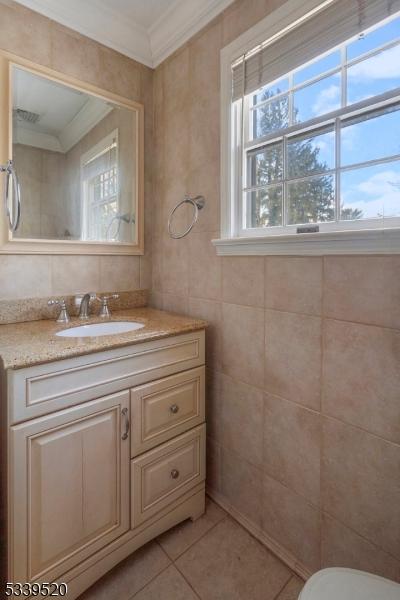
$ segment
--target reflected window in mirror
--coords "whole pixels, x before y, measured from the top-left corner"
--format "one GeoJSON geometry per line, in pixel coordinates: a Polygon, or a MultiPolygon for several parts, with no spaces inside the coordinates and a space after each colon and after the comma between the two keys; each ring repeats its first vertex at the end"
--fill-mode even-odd
{"type": "Polygon", "coordinates": [[[81,157],[82,207],[82,235],[85,240],[110,239],[117,240],[119,230],[111,231],[119,213],[118,166],[118,129],[108,136],[81,157]]]}
{"type": "Polygon", "coordinates": [[[137,115],[135,111],[88,92],[40,75],[23,68],[14,66],[12,70],[13,130],[12,146],[14,163],[20,180],[23,203],[21,225],[14,235],[15,239],[38,240],[79,241],[109,243],[136,243],[137,175],[136,168],[137,148],[137,115]]]}

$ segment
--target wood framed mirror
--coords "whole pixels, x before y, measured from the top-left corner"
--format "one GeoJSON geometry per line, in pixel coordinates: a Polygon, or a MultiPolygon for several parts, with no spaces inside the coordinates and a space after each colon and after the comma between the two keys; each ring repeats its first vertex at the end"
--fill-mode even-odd
{"type": "Polygon", "coordinates": [[[0,165],[4,171],[0,175],[0,253],[51,254],[143,254],[144,244],[144,109],[143,105],[21,58],[0,51],[0,165]],[[9,168],[10,163],[18,178],[20,191],[20,218],[18,223],[19,197],[16,182],[9,168]]]}

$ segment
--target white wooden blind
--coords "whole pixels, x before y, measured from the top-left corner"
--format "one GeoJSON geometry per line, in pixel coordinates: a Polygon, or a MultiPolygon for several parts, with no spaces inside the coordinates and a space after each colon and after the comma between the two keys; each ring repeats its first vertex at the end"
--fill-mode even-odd
{"type": "Polygon", "coordinates": [[[323,53],[340,44],[394,13],[400,10],[400,0],[335,0],[285,34],[271,42],[267,40],[245,55],[232,66],[232,100],[237,100],[243,95],[254,91],[323,53]]]}
{"type": "Polygon", "coordinates": [[[85,163],[82,168],[82,175],[84,180],[90,180],[107,171],[114,167],[117,163],[117,142],[113,140],[112,144],[107,147],[85,163]]]}

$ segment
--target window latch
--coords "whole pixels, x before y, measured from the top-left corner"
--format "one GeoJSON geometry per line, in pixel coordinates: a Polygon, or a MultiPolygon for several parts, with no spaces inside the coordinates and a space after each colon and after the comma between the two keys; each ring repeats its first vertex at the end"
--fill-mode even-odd
{"type": "Polygon", "coordinates": [[[319,232],[319,226],[317,225],[308,225],[306,226],[301,226],[297,227],[296,232],[297,233],[314,233],[319,232]]]}

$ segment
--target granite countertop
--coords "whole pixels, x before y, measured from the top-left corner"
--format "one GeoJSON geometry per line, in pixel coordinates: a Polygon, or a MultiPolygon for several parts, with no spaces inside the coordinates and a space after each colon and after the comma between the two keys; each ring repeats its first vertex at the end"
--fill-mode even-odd
{"type": "Polygon", "coordinates": [[[145,324],[144,328],[124,333],[97,337],[75,338],[58,337],[54,334],[63,329],[90,323],[105,322],[97,317],[92,317],[88,320],[83,321],[73,317],[68,325],[56,323],[52,320],[42,320],[0,325],[0,356],[4,369],[16,369],[39,364],[97,352],[172,336],[202,329],[208,324],[204,321],[150,308],[144,307],[114,311],[110,320],[138,321],[145,324]]]}

